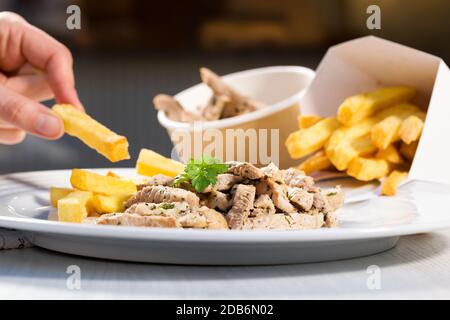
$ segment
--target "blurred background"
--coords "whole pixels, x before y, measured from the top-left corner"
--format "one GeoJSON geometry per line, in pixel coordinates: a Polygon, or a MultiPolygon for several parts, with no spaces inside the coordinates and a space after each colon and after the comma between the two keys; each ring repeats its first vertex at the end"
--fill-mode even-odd
{"type": "MultiPolygon", "coordinates": [[[[0,11],[6,10],[18,13],[65,44],[73,51],[75,73],[79,95],[89,113],[115,131],[129,137],[132,160],[120,162],[116,166],[133,166],[139,150],[145,146],[169,156],[171,149],[170,141],[163,128],[158,125],[151,98],[158,93],[174,94],[200,81],[197,69],[204,65],[221,74],[270,65],[302,65],[315,69],[329,46],[356,37],[372,34],[429,52],[450,61],[450,29],[448,25],[450,1],[446,0],[369,0],[182,0],[147,1],[141,0],[95,0],[0,0],[0,11]],[[367,7],[373,3],[381,7],[381,30],[368,30],[366,26],[367,7]],[[68,30],[66,26],[67,6],[75,4],[81,8],[81,30],[68,30]]],[[[8,172],[79,167],[100,167],[111,166],[110,162],[71,137],[65,137],[55,142],[46,141],[30,136],[18,146],[0,146],[0,173],[8,172]]]]}

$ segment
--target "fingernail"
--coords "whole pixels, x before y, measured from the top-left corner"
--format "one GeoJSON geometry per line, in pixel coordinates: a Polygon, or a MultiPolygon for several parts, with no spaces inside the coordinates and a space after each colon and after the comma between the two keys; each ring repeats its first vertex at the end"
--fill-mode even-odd
{"type": "Polygon", "coordinates": [[[54,137],[58,135],[61,131],[61,121],[57,118],[54,116],[49,114],[43,113],[38,116],[36,124],[36,129],[39,134],[50,137],[54,137]]]}

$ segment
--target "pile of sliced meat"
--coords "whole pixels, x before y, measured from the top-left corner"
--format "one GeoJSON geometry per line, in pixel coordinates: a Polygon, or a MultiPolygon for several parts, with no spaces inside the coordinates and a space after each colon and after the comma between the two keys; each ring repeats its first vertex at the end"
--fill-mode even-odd
{"type": "Polygon", "coordinates": [[[139,191],[125,203],[126,210],[122,213],[104,214],[96,220],[98,224],[176,228],[233,229],[312,229],[324,227],[333,227],[337,225],[336,210],[343,205],[344,194],[339,187],[328,189],[322,189],[314,185],[313,179],[297,169],[280,170],[273,164],[260,168],[244,162],[228,162],[228,172],[217,176],[217,182],[214,186],[210,186],[201,193],[193,192],[189,185],[181,187],[172,187],[173,179],[162,175],[157,175],[151,178],[144,184],[139,186],[139,191]]]}
{"type": "Polygon", "coordinates": [[[171,96],[163,94],[156,95],[153,101],[156,109],[164,111],[167,117],[172,120],[181,122],[210,121],[233,117],[257,110],[265,106],[263,104],[252,100],[242,95],[225,83],[217,74],[206,68],[200,68],[200,75],[203,82],[211,89],[213,94],[206,105],[201,107],[198,113],[191,112],[183,108],[181,104],[171,96]]]}

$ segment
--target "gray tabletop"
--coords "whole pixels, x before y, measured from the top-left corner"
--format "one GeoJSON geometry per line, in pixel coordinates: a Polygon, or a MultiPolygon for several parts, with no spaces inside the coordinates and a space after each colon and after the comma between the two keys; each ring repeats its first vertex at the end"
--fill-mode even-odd
{"type": "Polygon", "coordinates": [[[450,298],[450,269],[448,265],[450,261],[450,229],[438,232],[401,238],[396,248],[378,255],[342,261],[296,265],[245,267],[214,267],[158,265],[118,262],[84,258],[57,253],[38,248],[34,248],[0,251],[0,299],[29,298],[50,298],[55,299],[78,298],[89,299],[93,298],[134,299],[284,299],[373,298],[450,298]],[[75,274],[79,278],[80,282],[73,282],[75,274]]]}

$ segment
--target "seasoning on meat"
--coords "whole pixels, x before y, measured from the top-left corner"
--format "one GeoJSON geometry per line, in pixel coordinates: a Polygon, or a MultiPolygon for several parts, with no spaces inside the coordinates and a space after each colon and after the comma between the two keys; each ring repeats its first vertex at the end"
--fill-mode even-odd
{"type": "Polygon", "coordinates": [[[230,162],[226,162],[229,167],[228,172],[235,175],[240,176],[245,179],[247,179],[254,180],[262,178],[264,176],[262,171],[258,168],[251,164],[247,162],[237,162],[234,161],[230,162]]]}

